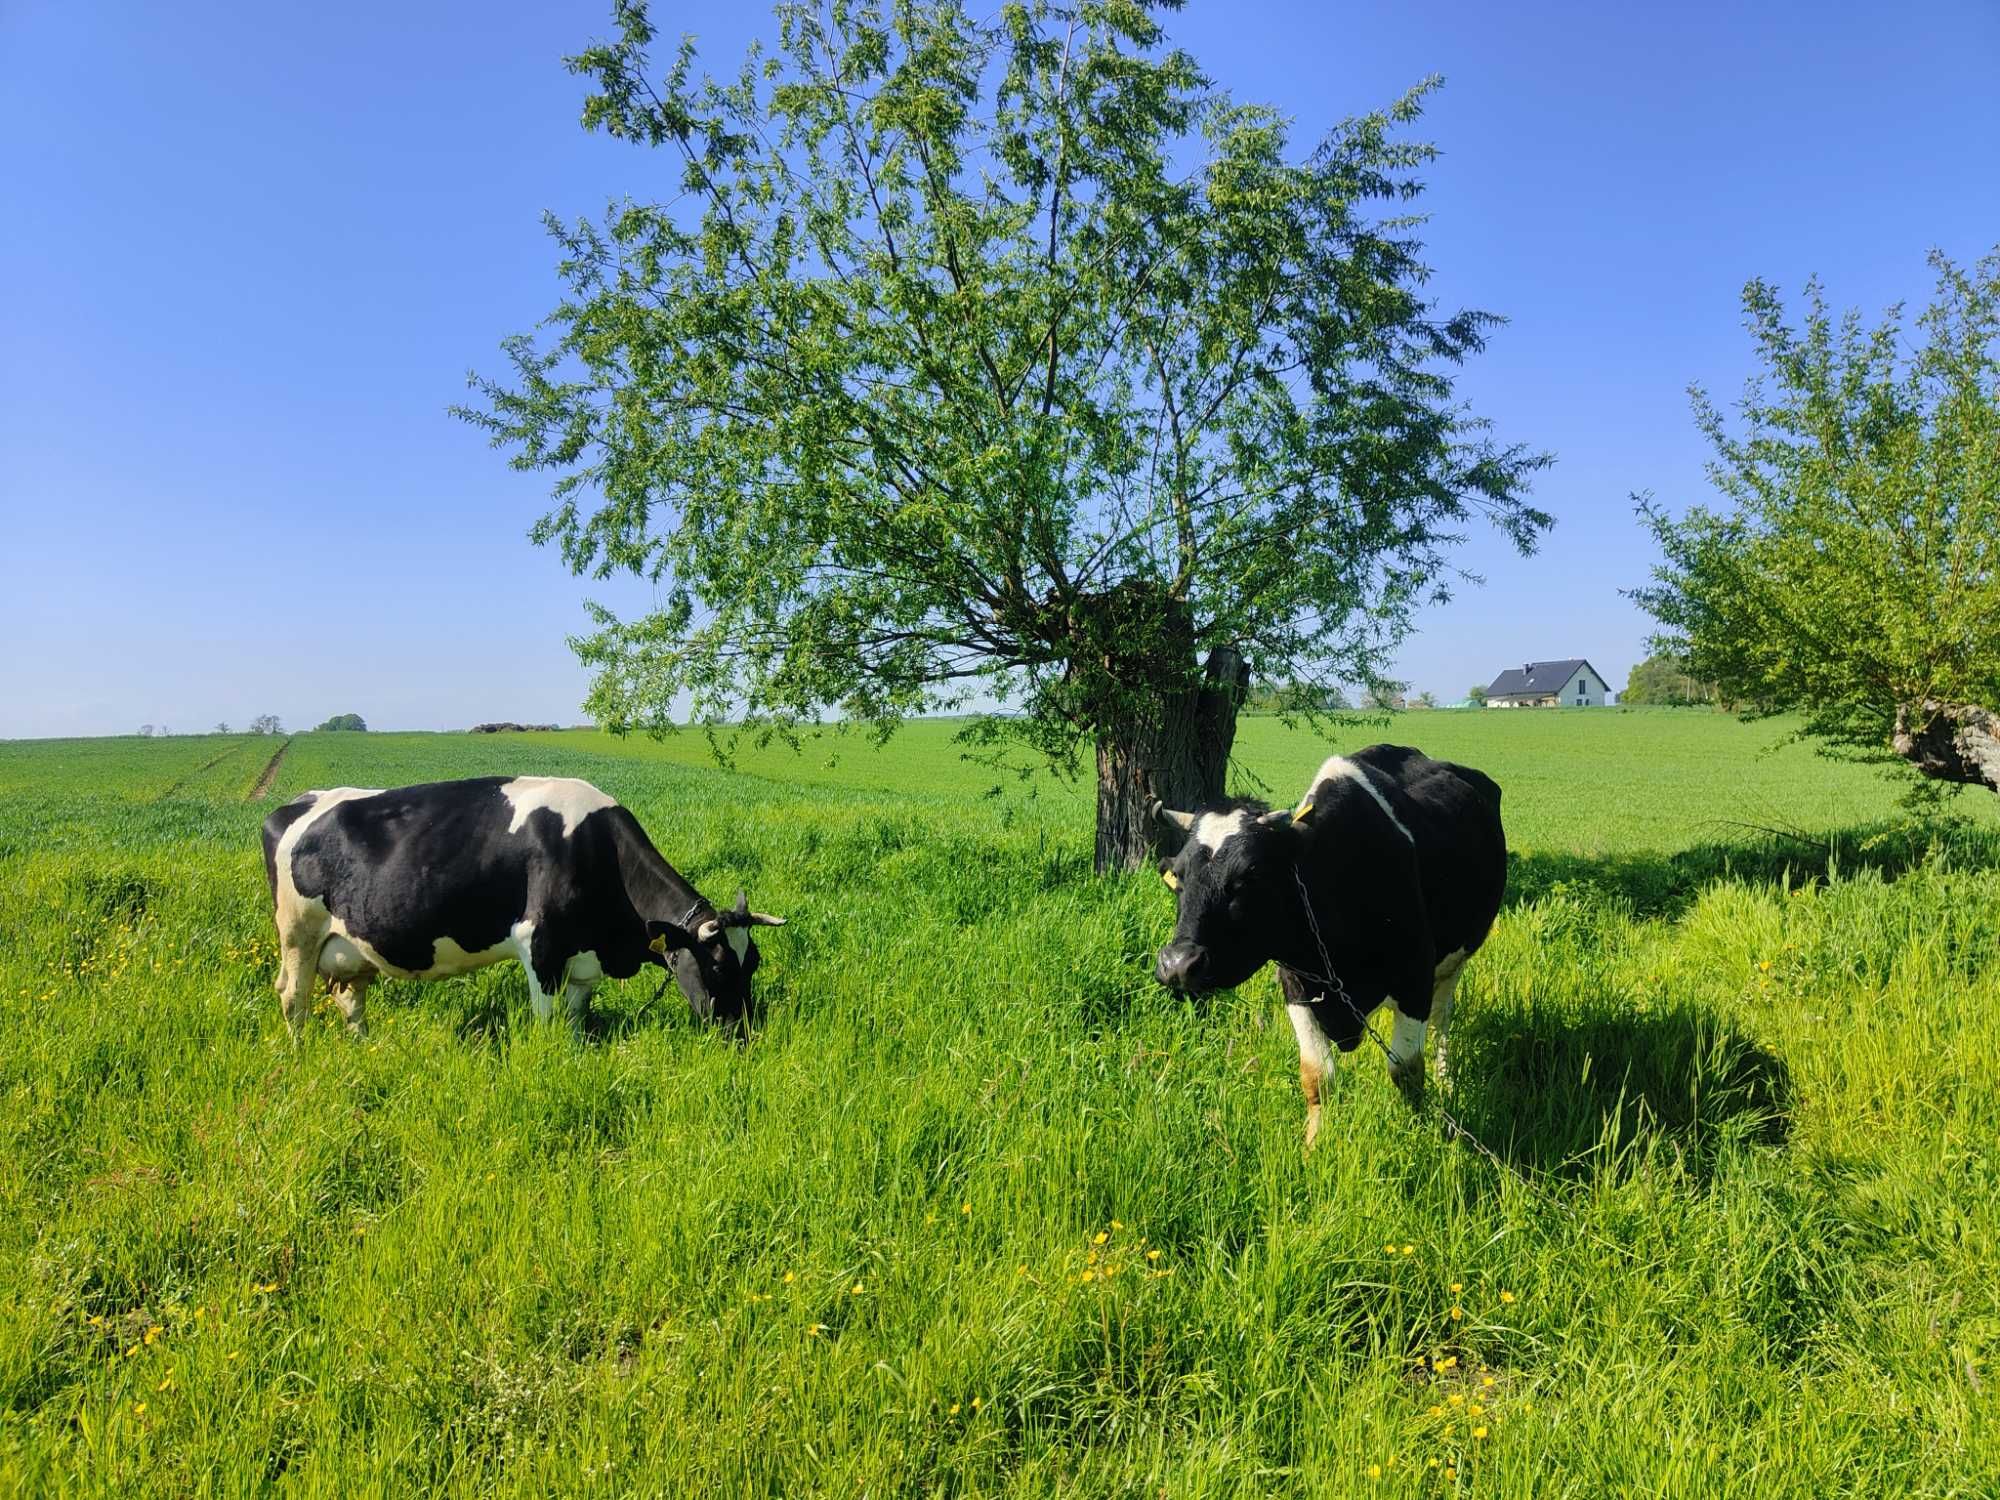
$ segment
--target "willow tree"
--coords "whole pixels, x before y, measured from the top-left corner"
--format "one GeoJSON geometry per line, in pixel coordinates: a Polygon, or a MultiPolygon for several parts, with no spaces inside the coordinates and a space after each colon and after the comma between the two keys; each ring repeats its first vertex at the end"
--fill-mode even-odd
{"type": "Polygon", "coordinates": [[[1164,37],[1152,0],[1025,0],[978,20],[955,4],[857,0],[777,7],[774,39],[730,78],[700,74],[690,42],[659,67],[644,3],[618,4],[616,37],[569,60],[590,83],[584,126],[658,151],[670,166],[646,199],[611,206],[600,222],[551,223],[566,292],[539,335],[510,339],[511,377],[473,380],[479,400],[466,410],[522,468],[555,471],[554,506],[533,531],[582,575],[630,571],[655,583],[657,606],[635,619],[592,606],[595,631],[575,644],[595,676],[588,707],[602,723],[660,729],[675,715],[789,728],[829,715],[888,729],[913,712],[1003,706],[978,723],[1064,765],[1096,749],[1100,870],[1145,857],[1149,798],[1194,806],[1221,793],[1239,702],[1251,678],[1305,688],[1376,676],[1417,606],[1448,589],[1464,524],[1484,515],[1525,551],[1548,522],[1524,497],[1541,455],[1499,445],[1453,395],[1453,368],[1480,349],[1495,317],[1434,307],[1409,205],[1433,148],[1401,138],[1429,85],[1297,152],[1279,113],[1233,101],[1164,37]]]}
{"type": "Polygon", "coordinates": [[[1899,757],[1936,782],[2000,790],[2000,249],[1968,268],[1935,254],[1936,294],[1912,330],[1897,310],[1871,328],[1856,314],[1834,315],[1816,281],[1795,324],[1775,287],[1753,280],[1742,299],[1760,370],[1731,413],[1696,389],[1695,416],[1714,453],[1708,472],[1724,504],[1692,507],[1678,518],[1648,500],[1639,509],[1664,553],[1652,585],[1634,594],[1666,628],[1660,642],[1684,658],[1692,674],[1756,714],[1797,712],[1805,733],[1836,753],[1886,761],[1899,757]]]}

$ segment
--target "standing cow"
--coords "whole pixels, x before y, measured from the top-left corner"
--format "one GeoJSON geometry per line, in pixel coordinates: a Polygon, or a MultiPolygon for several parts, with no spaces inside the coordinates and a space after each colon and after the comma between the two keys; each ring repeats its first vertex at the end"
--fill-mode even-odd
{"type": "Polygon", "coordinates": [[[565,997],[569,1024],[580,1035],[593,990],[604,977],[628,978],[649,961],[670,969],[698,1018],[746,1026],[751,1018],[750,979],[761,960],[749,928],[783,925],[783,919],[750,911],[742,895],[734,911],[720,912],[663,859],[631,813],[588,782],[566,778],[486,777],[382,790],[343,788],[307,792],[271,813],[263,825],[263,844],[280,948],[277,989],[294,1038],[308,1015],[316,977],[325,974],[352,1031],[365,1035],[364,995],[377,974],[423,979],[448,977],[511,959],[523,964],[536,1015],[546,1021],[559,994],[565,997]]]}
{"type": "Polygon", "coordinates": [[[1266,812],[1260,803],[1235,801],[1194,814],[1153,805],[1156,817],[1189,835],[1163,876],[1179,894],[1175,938],[1158,954],[1156,978],[1177,991],[1195,996],[1242,984],[1267,962],[1275,962],[1300,1049],[1300,1077],[1307,1106],[1306,1143],[1310,1148],[1320,1129],[1322,1095],[1333,1066],[1329,1042],[1347,1052],[1361,1043],[1367,1016],[1387,997],[1397,1005],[1389,1051],[1391,1076],[1412,1098],[1421,1091],[1427,1022],[1435,1027],[1438,1080],[1446,1081],[1446,1037],[1459,970],[1487,936],[1504,892],[1506,861],[1498,785],[1476,770],[1428,758],[1414,749],[1384,744],[1324,761],[1297,811],[1266,812]]]}

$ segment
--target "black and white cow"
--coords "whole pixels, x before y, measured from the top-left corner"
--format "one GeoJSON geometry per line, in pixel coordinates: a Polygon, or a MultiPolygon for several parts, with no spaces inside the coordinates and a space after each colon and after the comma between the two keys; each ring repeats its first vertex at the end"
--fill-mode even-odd
{"type": "Polygon", "coordinates": [[[720,912],[665,861],[631,813],[590,783],[566,778],[487,777],[380,790],[349,788],[308,791],[271,814],[263,824],[263,844],[280,948],[277,993],[295,1038],[308,1014],[317,977],[325,974],[352,1031],[365,1035],[364,994],[376,976],[441,979],[511,959],[523,964],[536,1014],[545,1021],[562,994],[572,1029],[581,1031],[594,987],[605,977],[628,978],[649,961],[670,969],[698,1018],[747,1025],[751,1018],[750,979],[760,960],[750,927],[783,925],[783,919],[749,911],[743,896],[734,911],[720,912]]]}
{"type": "Polygon", "coordinates": [[[1170,988],[1195,996],[1242,984],[1267,962],[1275,962],[1299,1045],[1308,1147],[1320,1131],[1322,1093],[1333,1067],[1330,1042],[1347,1052],[1361,1043],[1367,1015],[1388,997],[1397,1005],[1389,1051],[1391,1076],[1412,1097],[1421,1089],[1427,1023],[1436,1030],[1436,1072],[1445,1082],[1447,1032],[1459,970],[1488,934],[1505,890],[1506,858],[1498,785],[1477,770],[1431,759],[1410,748],[1383,744],[1323,762],[1297,811],[1266,812],[1262,803],[1235,801],[1194,814],[1153,805],[1156,816],[1189,836],[1162,874],[1179,895],[1175,938],[1158,954],[1156,978],[1170,988]]]}

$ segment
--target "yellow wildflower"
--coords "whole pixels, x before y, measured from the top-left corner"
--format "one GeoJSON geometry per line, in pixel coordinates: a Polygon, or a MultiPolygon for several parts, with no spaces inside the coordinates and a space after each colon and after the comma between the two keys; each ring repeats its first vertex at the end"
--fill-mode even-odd
{"type": "Polygon", "coordinates": [[[1414,1254],[1414,1244],[1406,1243],[1402,1246],[1401,1253],[1405,1256],[1409,1256],[1414,1254]]]}
{"type": "Polygon", "coordinates": [[[1515,1295],[1512,1291],[1503,1290],[1500,1294],[1500,1299],[1503,1304],[1512,1304],[1516,1299],[1515,1295]]]}
{"type": "Polygon", "coordinates": [[[1368,1472],[1370,1478],[1380,1478],[1382,1473],[1382,1468],[1379,1463],[1370,1465],[1368,1472]]]}
{"type": "Polygon", "coordinates": [[[961,1408],[959,1403],[953,1402],[948,1409],[948,1416],[956,1416],[959,1412],[961,1408]]]}
{"type": "Polygon", "coordinates": [[[1160,1259],[1162,1252],[1157,1248],[1146,1251],[1146,1258],[1150,1261],[1156,1261],[1160,1259]]]}
{"type": "Polygon", "coordinates": [[[1114,1219],[1110,1221],[1110,1226],[1113,1231],[1123,1230],[1124,1226],[1121,1221],[1114,1219]]]}
{"type": "Polygon", "coordinates": [[[1093,1237],[1092,1241],[1093,1245],[1101,1246],[1105,1244],[1109,1237],[1108,1233],[1104,1231],[1100,1231],[1093,1237]]]}
{"type": "Polygon", "coordinates": [[[857,1280],[853,1285],[851,1289],[851,1295],[859,1296],[863,1294],[865,1290],[865,1284],[861,1281],[857,1280]]]}
{"type": "Polygon", "coordinates": [[[1449,1284],[1449,1291],[1454,1294],[1461,1293],[1464,1285],[1460,1282],[1455,1281],[1449,1284]]]}
{"type": "Polygon", "coordinates": [[[1488,1434],[1488,1429],[1485,1425],[1477,1426],[1472,1429],[1472,1436],[1476,1439],[1484,1440],[1488,1434]]]}
{"type": "Polygon", "coordinates": [[[1088,1283],[1094,1279],[1096,1273],[1091,1270],[1087,1269],[1081,1273],[1080,1280],[1083,1283],[1088,1283]]]}
{"type": "Polygon", "coordinates": [[[982,1398],[978,1397],[974,1397],[970,1404],[973,1410],[976,1411],[980,1409],[982,1405],[982,1398]]]}
{"type": "Polygon", "coordinates": [[[1492,1387],[1495,1383],[1495,1378],[1489,1375],[1482,1378],[1481,1383],[1483,1387],[1492,1387]]]}
{"type": "Polygon", "coordinates": [[[787,1271],[782,1278],[783,1284],[789,1285],[794,1283],[795,1279],[795,1273],[787,1271]]]}
{"type": "Polygon", "coordinates": [[[1461,1319],[1463,1315],[1463,1309],[1459,1306],[1453,1306],[1450,1311],[1450,1318],[1455,1321],[1461,1319]]]}
{"type": "Polygon", "coordinates": [[[135,1403],[134,1409],[135,1415],[143,1416],[149,1404],[143,1401],[139,1401],[135,1403]]]}
{"type": "Polygon", "coordinates": [[[972,1210],[972,1206],[968,1200],[961,1204],[961,1214],[969,1216],[972,1210]]]}
{"type": "Polygon", "coordinates": [[[824,1330],[825,1325],[821,1323],[814,1323],[807,1328],[806,1332],[809,1337],[818,1337],[824,1330]]]}

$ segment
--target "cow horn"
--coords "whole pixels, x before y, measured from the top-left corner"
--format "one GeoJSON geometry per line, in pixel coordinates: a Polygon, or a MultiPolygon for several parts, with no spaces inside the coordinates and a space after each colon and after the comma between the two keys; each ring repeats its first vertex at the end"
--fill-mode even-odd
{"type": "Polygon", "coordinates": [[[1196,820],[1196,814],[1167,808],[1160,799],[1154,798],[1150,805],[1149,811],[1155,819],[1171,824],[1184,832],[1192,831],[1196,820]]]}
{"type": "Polygon", "coordinates": [[[725,919],[720,916],[712,916],[700,924],[694,935],[696,943],[707,943],[718,937],[725,925],[725,919]]]}
{"type": "Polygon", "coordinates": [[[719,918],[720,925],[726,927],[774,926],[785,926],[785,918],[753,911],[748,906],[747,893],[740,889],[738,900],[734,910],[719,918]]]}
{"type": "Polygon", "coordinates": [[[1277,809],[1262,815],[1258,820],[1261,825],[1273,827],[1282,827],[1293,821],[1294,813],[1289,809],[1277,809]]]}

